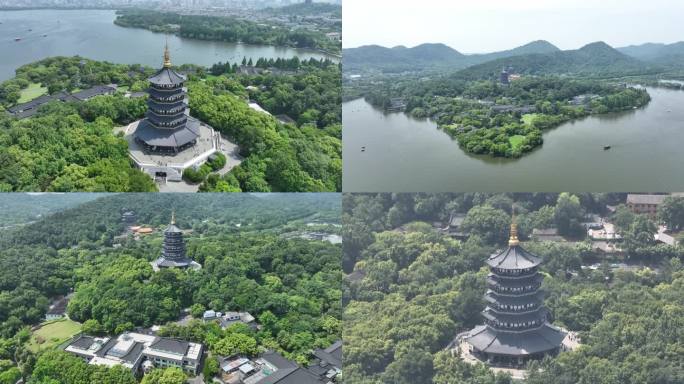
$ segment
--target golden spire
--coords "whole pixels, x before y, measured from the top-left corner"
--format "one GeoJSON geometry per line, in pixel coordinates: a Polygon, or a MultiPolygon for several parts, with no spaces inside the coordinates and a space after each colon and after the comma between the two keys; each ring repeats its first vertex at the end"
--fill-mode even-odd
{"type": "Polygon", "coordinates": [[[172,212],[171,225],[175,225],[176,222],[175,217],[175,210],[174,208],[172,212]]]}
{"type": "Polygon", "coordinates": [[[509,248],[510,247],[516,247],[519,243],[518,235],[516,218],[515,213],[515,206],[513,206],[512,211],[512,220],[510,228],[509,248]]]}
{"type": "Polygon", "coordinates": [[[168,37],[167,37],[164,54],[164,65],[163,63],[164,68],[169,68],[172,66],[170,56],[168,45],[168,37]]]}

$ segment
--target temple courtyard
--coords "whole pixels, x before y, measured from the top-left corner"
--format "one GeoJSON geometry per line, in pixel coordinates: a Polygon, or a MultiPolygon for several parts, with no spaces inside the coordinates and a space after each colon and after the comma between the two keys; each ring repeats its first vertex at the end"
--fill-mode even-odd
{"type": "Polygon", "coordinates": [[[129,147],[129,155],[138,167],[152,177],[158,185],[160,192],[198,192],[199,184],[191,184],[182,179],[182,171],[188,168],[202,165],[213,153],[220,152],[226,156],[226,166],[217,173],[223,175],[242,162],[238,145],[228,139],[205,124],[200,124],[200,135],[195,145],[176,154],[170,153],[161,153],[149,151],[135,139],[135,133],[140,121],[136,121],[126,126],[115,129],[114,134],[122,132],[129,147]]]}

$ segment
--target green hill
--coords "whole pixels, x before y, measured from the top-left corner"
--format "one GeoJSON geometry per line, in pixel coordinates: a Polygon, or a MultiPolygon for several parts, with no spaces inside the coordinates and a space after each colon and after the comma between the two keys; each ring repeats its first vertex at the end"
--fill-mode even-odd
{"type": "Polygon", "coordinates": [[[388,48],[376,45],[370,45],[357,48],[345,49],[343,53],[343,62],[346,71],[367,70],[378,70],[386,72],[420,71],[427,69],[437,69],[441,68],[460,69],[500,58],[535,53],[548,53],[560,51],[557,47],[546,41],[538,40],[513,49],[497,52],[482,54],[463,54],[458,51],[443,44],[424,44],[409,48],[402,46],[388,48]]]}
{"type": "Polygon", "coordinates": [[[630,75],[652,73],[661,69],[656,65],[643,62],[620,52],[603,42],[595,42],[576,50],[561,51],[544,54],[528,54],[503,58],[476,65],[459,72],[458,76],[467,79],[479,79],[494,78],[498,76],[502,68],[511,68],[515,72],[527,75],[563,74],[572,75],[589,75],[593,76],[630,75]]]}
{"type": "Polygon", "coordinates": [[[633,45],[616,49],[620,52],[640,60],[649,62],[660,65],[682,67],[684,64],[684,41],[680,41],[672,44],[653,43],[647,43],[639,45],[633,45]]]}
{"type": "Polygon", "coordinates": [[[346,70],[354,70],[377,69],[388,72],[398,72],[418,70],[428,67],[451,66],[455,66],[461,68],[465,66],[464,60],[465,56],[459,52],[443,44],[424,44],[410,48],[400,46],[389,48],[376,45],[363,46],[358,48],[346,49],[343,52],[343,64],[346,70]]]}

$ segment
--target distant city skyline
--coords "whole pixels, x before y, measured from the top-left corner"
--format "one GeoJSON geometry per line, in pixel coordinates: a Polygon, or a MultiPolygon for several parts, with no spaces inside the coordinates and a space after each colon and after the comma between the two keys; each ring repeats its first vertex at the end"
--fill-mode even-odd
{"type": "Polygon", "coordinates": [[[390,47],[401,45],[411,47],[425,43],[443,43],[463,53],[482,53],[510,49],[535,40],[546,40],[564,50],[575,49],[592,42],[603,41],[615,47],[644,44],[648,42],[671,43],[684,40],[684,25],[681,21],[681,16],[684,12],[684,2],[676,0],[605,0],[601,1],[577,0],[521,0],[514,2],[506,0],[456,1],[428,0],[399,2],[392,0],[345,0],[343,8],[344,32],[343,41],[344,49],[373,44],[390,47]]]}

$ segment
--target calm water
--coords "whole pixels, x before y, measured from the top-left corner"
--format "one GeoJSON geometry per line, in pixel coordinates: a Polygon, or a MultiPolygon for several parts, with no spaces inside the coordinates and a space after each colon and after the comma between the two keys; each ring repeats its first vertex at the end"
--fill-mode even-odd
{"type": "MultiPolygon", "coordinates": [[[[124,28],[114,25],[115,12],[95,10],[60,11],[54,10],[33,10],[29,11],[0,11],[0,74],[0,81],[13,77],[15,69],[22,65],[51,56],[69,56],[78,55],[92,59],[129,64],[138,63],[156,67],[161,65],[163,48],[166,36],[145,30],[124,28]],[[19,42],[14,41],[16,37],[23,39],[19,42]]],[[[312,57],[317,58],[326,57],[322,54],[311,51],[269,46],[259,46],[185,39],[169,35],[169,44],[171,48],[173,62],[178,65],[188,63],[209,66],[220,61],[239,62],[245,57],[256,59],[261,57],[270,58],[289,58],[297,56],[303,59],[312,57]]]]}
{"type": "Polygon", "coordinates": [[[415,120],[402,113],[385,114],[360,99],[343,104],[344,133],[343,138],[344,190],[350,192],[378,192],[510,191],[684,191],[684,91],[648,88],[653,100],[643,109],[597,117],[591,117],[565,124],[545,133],[543,146],[520,159],[498,159],[471,156],[462,151],[456,142],[429,121],[415,120]],[[603,144],[612,144],[612,150],[604,151],[603,144]],[[361,146],[366,146],[366,152],[361,152],[361,146]]]}

